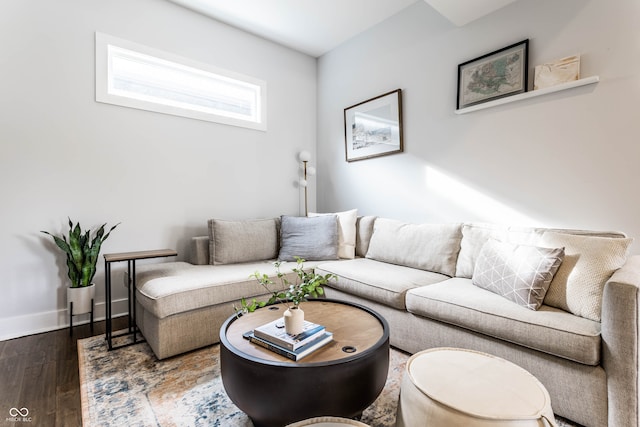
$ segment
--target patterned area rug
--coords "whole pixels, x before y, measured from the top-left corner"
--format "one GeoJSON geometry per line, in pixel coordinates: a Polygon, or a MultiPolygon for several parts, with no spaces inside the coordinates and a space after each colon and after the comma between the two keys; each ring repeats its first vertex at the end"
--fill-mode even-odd
{"type": "MultiPolygon", "coordinates": [[[[136,426],[179,427],[194,426],[253,427],[250,419],[234,405],[226,395],[220,376],[219,344],[161,361],[158,361],[148,345],[144,343],[108,352],[104,336],[98,336],[78,341],[83,427],[110,426],[136,426]]],[[[389,375],[384,390],[375,402],[364,411],[361,421],[373,427],[395,427],[395,414],[403,371],[409,356],[399,351],[391,349],[389,375]]],[[[558,426],[570,427],[575,425],[559,419],[558,426]]]]}
{"type": "MultiPolygon", "coordinates": [[[[233,404],[225,393],[220,374],[219,355],[219,344],[161,361],[157,360],[149,346],[144,343],[108,352],[104,336],[79,340],[78,345],[83,423],[83,427],[112,426],[196,426],[253,427],[250,419],[233,404]]],[[[364,411],[361,421],[373,427],[395,427],[395,415],[401,379],[408,355],[396,350],[391,350],[389,375],[384,390],[374,403],[364,411]]]]}

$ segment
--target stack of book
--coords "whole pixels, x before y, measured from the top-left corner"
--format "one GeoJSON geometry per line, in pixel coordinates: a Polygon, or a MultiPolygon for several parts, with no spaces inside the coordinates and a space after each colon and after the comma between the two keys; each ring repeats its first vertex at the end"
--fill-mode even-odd
{"type": "Polygon", "coordinates": [[[333,337],[333,333],[326,331],[324,326],[307,321],[304,322],[304,329],[300,334],[294,335],[286,334],[284,326],[284,320],[280,318],[245,333],[244,337],[248,339],[253,343],[261,346],[295,361],[299,360],[319,349],[332,341],[333,337]]]}

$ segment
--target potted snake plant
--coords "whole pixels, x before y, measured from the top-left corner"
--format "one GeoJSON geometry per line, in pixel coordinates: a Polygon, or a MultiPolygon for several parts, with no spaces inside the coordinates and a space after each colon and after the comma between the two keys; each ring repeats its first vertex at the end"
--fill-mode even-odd
{"type": "Polygon", "coordinates": [[[68,241],[66,236],[59,237],[46,231],[41,232],[51,236],[58,247],[65,252],[70,285],[67,289],[67,306],[72,308],[72,315],[92,312],[92,301],[95,296],[95,286],[93,279],[96,273],[97,262],[102,243],[108,238],[110,234],[119,224],[114,225],[105,235],[106,222],[93,233],[90,229],[83,231],[79,222],[75,226],[69,217],[69,224],[68,241]]]}

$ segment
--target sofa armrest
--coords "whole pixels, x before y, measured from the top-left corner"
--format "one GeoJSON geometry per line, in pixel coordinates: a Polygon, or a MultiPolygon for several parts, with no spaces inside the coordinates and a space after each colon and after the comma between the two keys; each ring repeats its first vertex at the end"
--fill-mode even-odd
{"type": "Polygon", "coordinates": [[[623,267],[615,272],[605,286],[603,297],[602,316],[602,364],[607,375],[609,411],[609,426],[638,426],[639,394],[638,370],[639,364],[639,340],[640,272],[640,256],[631,256],[623,267]]]}
{"type": "Polygon", "coordinates": [[[198,236],[192,238],[190,243],[189,260],[190,263],[196,265],[205,265],[209,264],[209,236],[198,236]]]}

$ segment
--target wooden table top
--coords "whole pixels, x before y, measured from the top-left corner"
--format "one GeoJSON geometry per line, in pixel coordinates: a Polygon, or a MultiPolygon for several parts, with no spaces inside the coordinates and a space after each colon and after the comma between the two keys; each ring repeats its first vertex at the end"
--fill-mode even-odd
{"type": "Polygon", "coordinates": [[[177,252],[172,249],[160,249],[156,250],[149,250],[129,252],[104,254],[105,261],[110,262],[114,262],[132,260],[154,258],[159,257],[163,257],[176,256],[177,252]]]}
{"type": "Polygon", "coordinates": [[[286,306],[280,304],[260,309],[235,319],[229,323],[225,333],[228,343],[236,349],[248,356],[266,361],[291,363],[292,364],[303,364],[338,361],[342,359],[353,357],[375,346],[388,334],[388,328],[384,319],[378,318],[375,314],[357,306],[332,300],[315,300],[303,302],[300,306],[305,313],[305,320],[324,325],[327,331],[333,333],[333,341],[297,362],[292,361],[269,350],[252,343],[241,336],[246,332],[283,316],[286,306]],[[344,347],[355,347],[355,352],[343,352],[344,347]]]}

